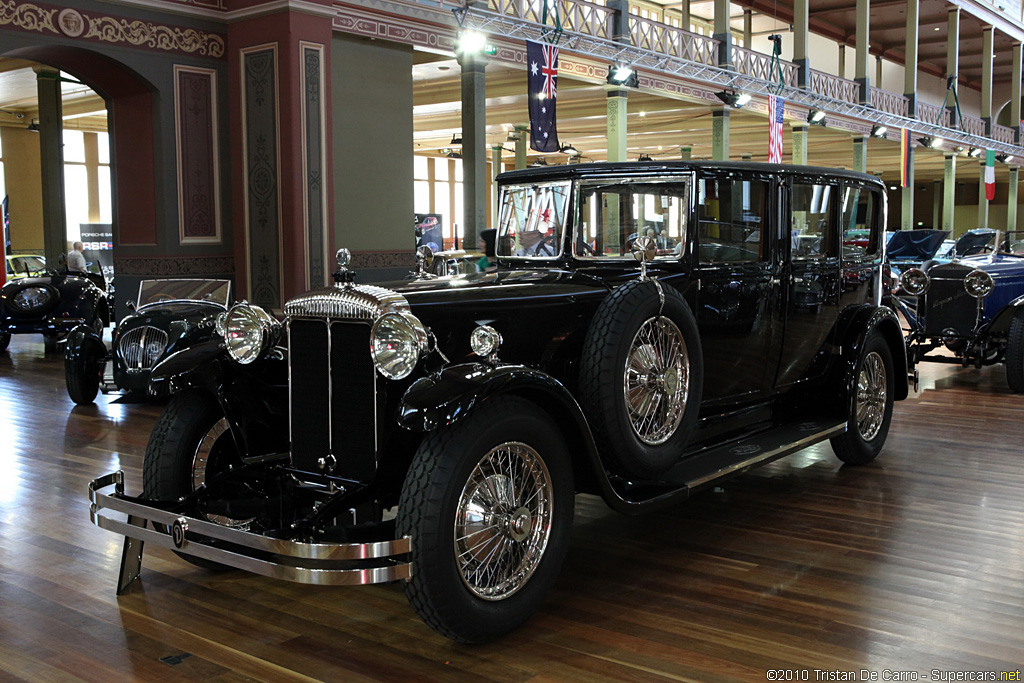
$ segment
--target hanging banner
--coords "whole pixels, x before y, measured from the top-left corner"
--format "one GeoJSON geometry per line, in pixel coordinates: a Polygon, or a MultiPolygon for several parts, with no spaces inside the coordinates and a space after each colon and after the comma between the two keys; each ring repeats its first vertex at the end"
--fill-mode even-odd
{"type": "Polygon", "coordinates": [[[987,201],[992,201],[995,197],[995,150],[986,150],[985,176],[985,193],[987,201]]]}
{"type": "Polygon", "coordinates": [[[768,163],[782,163],[782,157],[784,114],[784,99],[775,95],[769,95],[768,102],[769,126],[769,148],[768,163]]]}
{"type": "Polygon", "coordinates": [[[909,184],[910,170],[911,133],[909,129],[901,129],[900,133],[901,155],[901,187],[908,187],[909,184]]]}
{"type": "Polygon", "coordinates": [[[530,146],[533,150],[541,152],[556,152],[560,149],[556,127],[557,77],[559,48],[553,45],[527,40],[527,62],[530,130],[530,146]]]}

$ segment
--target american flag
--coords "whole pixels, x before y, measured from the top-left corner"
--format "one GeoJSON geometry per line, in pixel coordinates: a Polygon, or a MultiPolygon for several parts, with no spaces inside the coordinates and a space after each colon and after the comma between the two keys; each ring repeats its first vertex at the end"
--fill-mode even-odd
{"type": "Polygon", "coordinates": [[[559,150],[555,113],[557,96],[558,48],[553,45],[527,40],[527,54],[529,111],[531,127],[531,149],[542,152],[555,152],[559,150]]]}
{"type": "Polygon", "coordinates": [[[781,163],[782,159],[783,135],[784,113],[784,99],[775,95],[769,95],[768,105],[769,121],[769,148],[768,163],[781,163]]]}

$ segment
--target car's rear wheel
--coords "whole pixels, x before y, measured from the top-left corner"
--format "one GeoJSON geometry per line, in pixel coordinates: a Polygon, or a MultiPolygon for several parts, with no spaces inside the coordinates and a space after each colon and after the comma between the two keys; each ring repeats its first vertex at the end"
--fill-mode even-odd
{"type": "Polygon", "coordinates": [[[872,334],[865,343],[855,370],[855,381],[847,401],[848,413],[847,432],[831,439],[832,448],[838,458],[847,464],[866,464],[875,459],[885,442],[892,416],[895,389],[893,363],[890,349],[884,338],[877,334],[872,334]]]}
{"type": "MultiPolygon", "coordinates": [[[[149,500],[172,501],[190,494],[238,461],[238,452],[227,421],[219,404],[212,396],[199,392],[185,392],[174,396],[154,427],[145,454],[143,466],[144,483],[143,496],[149,500]]],[[[199,515],[208,521],[237,528],[246,528],[249,520],[233,519],[219,515],[199,515]]],[[[183,559],[201,567],[214,570],[228,569],[224,565],[178,552],[183,559]]]]}
{"type": "Polygon", "coordinates": [[[398,515],[398,534],[412,536],[414,573],[404,588],[411,605],[428,625],[446,637],[463,642],[488,642],[515,629],[533,614],[556,579],[567,549],[574,504],[572,469],[564,439],[555,423],[533,403],[513,397],[494,398],[453,426],[429,433],[416,453],[403,486],[398,515]]]}
{"type": "Polygon", "coordinates": [[[104,370],[104,357],[88,345],[83,345],[73,354],[70,348],[66,350],[65,359],[65,375],[67,391],[72,401],[79,405],[84,405],[93,403],[97,395],[104,370]]]}
{"type": "Polygon", "coordinates": [[[703,376],[702,348],[695,319],[687,303],[675,289],[650,280],[625,283],[611,293],[598,308],[584,342],[580,374],[581,398],[604,459],[621,474],[651,479],[663,474],[681,456],[695,425],[702,398],[703,376]]]}
{"type": "Polygon", "coordinates": [[[1010,322],[1005,364],[1007,381],[1010,389],[1015,393],[1024,392],[1024,308],[1018,308],[1010,322]]]}

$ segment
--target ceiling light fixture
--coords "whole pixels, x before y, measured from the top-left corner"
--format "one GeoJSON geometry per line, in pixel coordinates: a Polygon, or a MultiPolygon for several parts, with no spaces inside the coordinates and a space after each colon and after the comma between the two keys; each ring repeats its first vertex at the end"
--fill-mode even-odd
{"type": "Polygon", "coordinates": [[[995,159],[1001,163],[1008,163],[1014,158],[1013,155],[1007,155],[997,155],[995,159]]]}
{"type": "Polygon", "coordinates": [[[983,152],[982,148],[971,147],[968,152],[968,156],[973,158],[977,158],[981,156],[983,152]]]}
{"type": "Polygon", "coordinates": [[[40,125],[36,119],[32,119],[30,123],[26,128],[28,131],[35,132],[40,132],[40,125]]]}
{"type": "Polygon", "coordinates": [[[716,93],[716,97],[721,100],[724,104],[734,108],[741,108],[751,100],[751,96],[747,93],[738,93],[734,90],[724,90],[716,93]]]}
{"type": "Polygon", "coordinates": [[[816,109],[812,109],[808,112],[807,119],[808,123],[816,125],[825,126],[826,124],[826,114],[824,111],[816,109]]]}
{"type": "Polygon", "coordinates": [[[646,154],[640,154],[637,160],[639,162],[649,162],[653,161],[652,157],[650,155],[646,154]]]}
{"type": "Polygon", "coordinates": [[[626,64],[616,64],[609,66],[607,78],[606,80],[608,84],[626,87],[638,87],[638,77],[636,71],[626,64]]]}
{"type": "Polygon", "coordinates": [[[888,129],[887,126],[881,125],[874,125],[872,128],[871,135],[872,137],[881,138],[886,138],[888,129]]]}
{"type": "Polygon", "coordinates": [[[462,145],[463,141],[460,133],[454,133],[451,140],[450,145],[462,145]]]}
{"type": "Polygon", "coordinates": [[[933,149],[939,147],[944,141],[944,139],[926,136],[924,137],[918,138],[918,142],[924,146],[933,149]]]}
{"type": "Polygon", "coordinates": [[[579,150],[574,147],[570,142],[566,144],[561,146],[559,151],[570,156],[579,156],[580,154],[579,150]]]}

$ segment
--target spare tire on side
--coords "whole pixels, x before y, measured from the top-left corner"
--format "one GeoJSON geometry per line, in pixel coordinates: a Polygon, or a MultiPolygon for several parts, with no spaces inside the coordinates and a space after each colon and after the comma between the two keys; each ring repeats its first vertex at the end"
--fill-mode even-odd
{"type": "Polygon", "coordinates": [[[581,359],[580,378],[581,399],[605,463],[618,474],[646,479],[656,479],[679,459],[694,429],[701,404],[703,381],[702,349],[695,319],[689,306],[679,292],[654,280],[628,282],[610,293],[600,306],[588,330],[581,359]]]}

